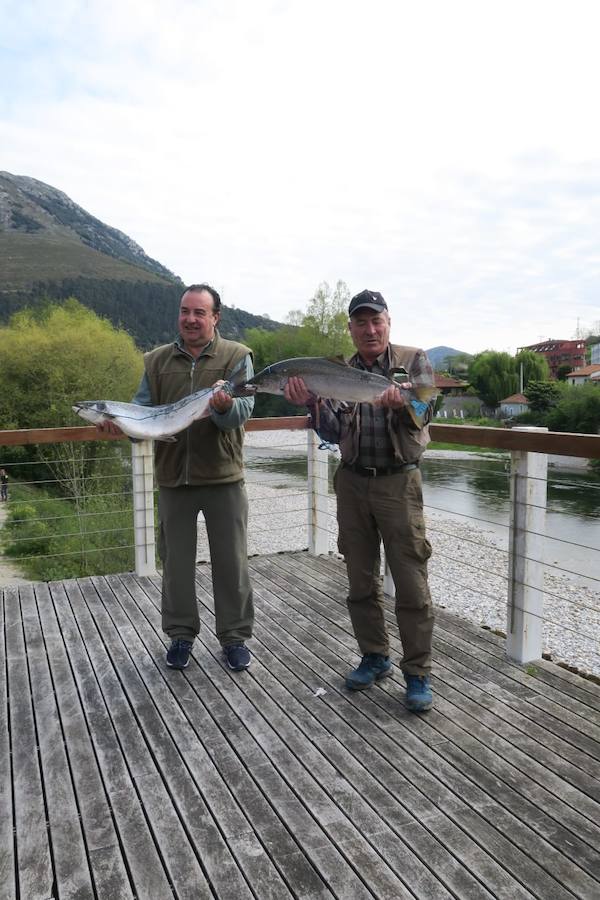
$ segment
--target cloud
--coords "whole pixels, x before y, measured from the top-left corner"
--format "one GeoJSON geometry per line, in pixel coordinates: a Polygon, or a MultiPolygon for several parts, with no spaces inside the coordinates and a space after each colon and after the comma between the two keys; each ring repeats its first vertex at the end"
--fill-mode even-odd
{"type": "Polygon", "coordinates": [[[0,167],[52,183],[99,218],[131,235],[145,250],[189,282],[207,278],[224,288],[225,302],[282,320],[288,311],[303,306],[321,281],[343,278],[353,291],[368,286],[383,291],[392,309],[394,338],[423,346],[449,344],[472,352],[490,346],[506,349],[547,336],[571,337],[577,323],[598,320],[596,237],[600,223],[600,126],[594,113],[600,64],[596,48],[598,5],[584,0],[490,4],[474,0],[412,2],[309,0],[234,2],[107,0],[18,3],[0,1],[0,77],[12,87],[0,102],[0,167]]]}

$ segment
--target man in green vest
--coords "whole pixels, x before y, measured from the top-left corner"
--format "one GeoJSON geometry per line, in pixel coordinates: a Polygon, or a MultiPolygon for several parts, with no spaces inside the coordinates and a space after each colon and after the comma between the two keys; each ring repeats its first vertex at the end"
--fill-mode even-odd
{"type": "Polygon", "coordinates": [[[311,395],[301,378],[290,378],[284,394],[289,401],[308,406],[314,428],[325,441],[339,444],[342,460],[333,480],[337,499],[338,547],[345,560],[349,583],[347,603],[354,632],[362,655],[360,665],[346,676],[346,685],[350,690],[364,690],[392,672],[383,600],[383,586],[380,571],[380,545],[382,540],[395,587],[395,610],[403,651],[401,667],[406,685],[406,706],[414,712],[423,712],[433,705],[430,680],[432,636],[434,618],[426,568],[432,549],[425,533],[419,460],[429,441],[428,425],[432,407],[424,404],[414,419],[407,413],[408,396],[402,386],[434,386],[433,370],[425,353],[417,348],[391,344],[389,340],[391,323],[387,304],[380,293],[366,289],[352,298],[349,307],[349,330],[357,352],[348,362],[354,367],[388,377],[395,372],[406,379],[404,383],[391,384],[376,404],[333,404],[311,395]]]}
{"type": "MultiPolygon", "coordinates": [[[[165,661],[170,668],[185,669],[200,625],[195,587],[198,514],[203,512],[210,547],[216,630],[228,666],[237,672],[250,666],[251,657],[245,642],[252,634],[254,616],[252,588],[248,571],[247,538],[248,502],[244,482],[243,459],[244,424],[252,413],[254,398],[233,398],[225,391],[217,391],[211,399],[211,414],[177,435],[176,442],[155,442],[155,469],[159,490],[159,551],[163,566],[162,599],[162,628],[172,640],[165,661]]],[[[133,402],[151,406],[169,404],[203,388],[211,387],[240,374],[247,381],[253,374],[251,351],[242,344],[221,338],[217,329],[221,305],[220,295],[209,284],[195,284],[186,289],[180,301],[177,340],[144,354],[144,374],[133,402]]],[[[113,424],[101,426],[101,430],[120,433],[113,424]]]]}

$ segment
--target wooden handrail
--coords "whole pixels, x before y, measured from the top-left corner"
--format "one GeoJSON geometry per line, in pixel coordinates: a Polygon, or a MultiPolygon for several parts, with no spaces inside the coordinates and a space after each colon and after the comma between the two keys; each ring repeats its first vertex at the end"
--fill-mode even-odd
{"type": "MultiPolygon", "coordinates": [[[[600,458],[600,435],[551,432],[530,432],[499,428],[439,424],[431,423],[430,430],[432,440],[466,446],[474,446],[504,450],[518,450],[594,459],[600,458]]],[[[14,430],[0,431],[0,446],[20,446],[24,445],[87,441],[122,440],[121,438],[99,433],[94,426],[77,426],[73,427],[14,430]]],[[[309,416],[258,418],[250,419],[245,426],[247,431],[304,430],[309,427],[309,416]]]]}

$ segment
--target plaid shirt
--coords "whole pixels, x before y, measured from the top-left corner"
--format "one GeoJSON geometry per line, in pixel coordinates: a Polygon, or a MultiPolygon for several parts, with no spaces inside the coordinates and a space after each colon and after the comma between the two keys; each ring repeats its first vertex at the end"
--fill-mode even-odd
{"type": "MultiPolygon", "coordinates": [[[[360,465],[366,467],[387,468],[397,463],[387,422],[390,411],[369,403],[361,403],[360,408],[360,428],[358,436],[358,454],[355,461],[360,465]]],[[[326,400],[309,406],[313,427],[317,430],[322,439],[334,443],[340,443],[341,435],[340,411],[336,413],[326,400]]],[[[430,362],[423,350],[417,350],[412,357],[408,374],[408,379],[413,385],[434,385],[434,373],[430,362]]],[[[387,376],[392,365],[392,351],[389,345],[370,367],[365,364],[357,353],[348,361],[351,366],[382,375],[387,376]]],[[[401,432],[408,428],[413,430],[413,424],[404,410],[392,410],[391,420],[394,431],[401,432]]],[[[420,455],[422,449],[417,446],[412,448],[406,461],[411,462],[420,455]]],[[[425,418],[423,424],[427,424],[431,417],[431,411],[425,418]]],[[[345,409],[352,408],[352,404],[347,404],[345,409]]]]}

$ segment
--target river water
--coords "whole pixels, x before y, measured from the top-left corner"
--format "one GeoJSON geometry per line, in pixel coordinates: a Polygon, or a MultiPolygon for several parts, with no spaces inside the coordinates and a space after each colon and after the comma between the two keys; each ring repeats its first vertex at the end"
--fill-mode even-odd
{"type": "MultiPolygon", "coordinates": [[[[479,455],[450,451],[428,451],[422,460],[423,490],[426,510],[452,520],[467,521],[484,531],[493,532],[499,546],[506,548],[508,544],[509,500],[509,456],[479,455]]],[[[548,479],[545,552],[544,563],[597,582],[600,578],[600,475],[588,469],[569,469],[551,465],[548,470],[548,479]]],[[[246,461],[249,481],[270,476],[294,484],[306,479],[306,439],[303,433],[292,439],[288,432],[288,444],[274,431],[268,437],[263,433],[248,435],[246,461]],[[257,437],[267,439],[257,443],[257,437]]],[[[330,453],[330,479],[339,461],[338,453],[330,453]]]]}

